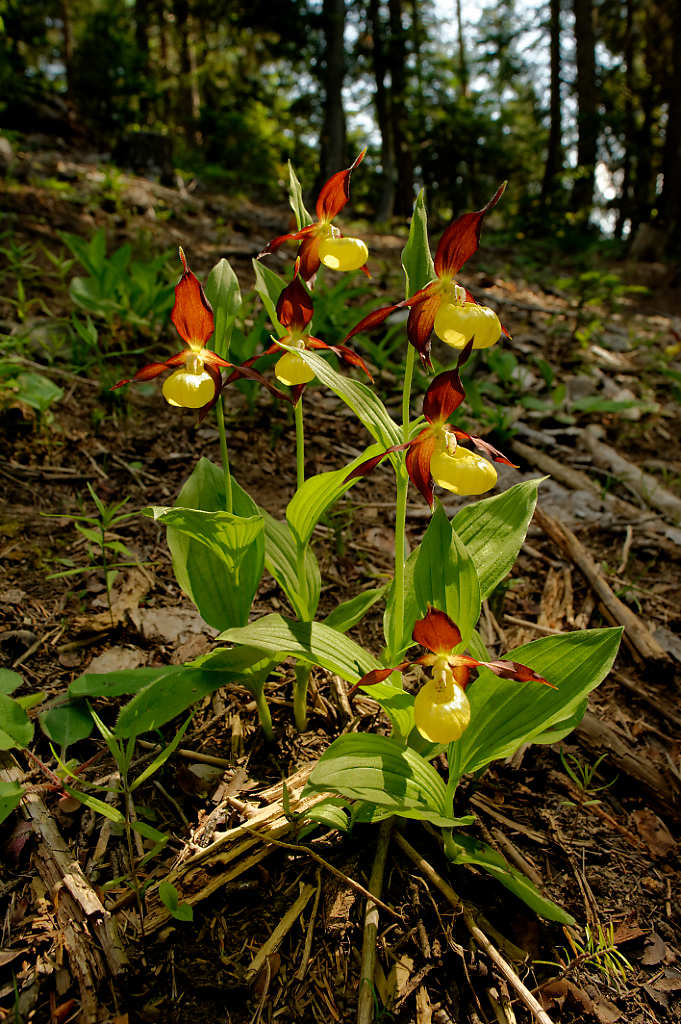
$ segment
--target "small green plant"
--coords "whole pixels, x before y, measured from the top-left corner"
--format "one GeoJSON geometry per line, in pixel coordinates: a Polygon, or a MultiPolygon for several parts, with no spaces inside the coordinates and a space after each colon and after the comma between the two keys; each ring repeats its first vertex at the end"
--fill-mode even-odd
{"type": "Polygon", "coordinates": [[[6,407],[11,404],[16,403],[27,406],[37,412],[40,417],[48,413],[49,408],[63,397],[64,391],[45,375],[32,370],[24,369],[21,365],[9,359],[0,360],[0,407],[6,407]]]}
{"type": "MultiPolygon", "coordinates": [[[[608,782],[601,785],[594,785],[594,780],[601,764],[608,755],[603,753],[592,765],[584,761],[576,755],[560,750],[560,756],[561,762],[565,771],[580,793],[579,808],[600,804],[600,800],[595,798],[595,794],[611,787],[616,780],[617,776],[608,782]]],[[[562,802],[575,807],[574,802],[569,800],[562,802]]]]}
{"type": "Polygon", "coordinates": [[[97,515],[75,514],[61,514],[55,517],[73,520],[76,529],[85,540],[88,559],[88,565],[70,568],[48,575],[48,579],[64,578],[92,572],[104,572],[108,603],[111,608],[111,590],[119,570],[123,568],[128,568],[139,564],[133,553],[114,531],[135,516],[135,511],[121,511],[127,503],[129,498],[108,504],[101,500],[89,482],[87,488],[97,510],[97,515]]]}
{"type": "Polygon", "coordinates": [[[560,968],[560,978],[578,969],[587,966],[595,967],[607,983],[626,981],[627,973],[633,971],[633,967],[626,957],[617,947],[614,936],[614,926],[611,921],[605,928],[599,922],[594,930],[589,924],[584,927],[585,937],[583,941],[576,937],[574,928],[563,928],[570,947],[563,947],[558,951],[560,959],[556,961],[534,960],[535,964],[560,968]]]}

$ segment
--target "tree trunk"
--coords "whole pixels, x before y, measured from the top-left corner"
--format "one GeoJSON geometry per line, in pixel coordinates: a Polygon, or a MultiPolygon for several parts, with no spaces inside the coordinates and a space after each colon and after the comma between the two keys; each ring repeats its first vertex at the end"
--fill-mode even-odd
{"type": "Polygon", "coordinates": [[[386,51],[384,27],[380,17],[379,0],[369,0],[368,15],[372,41],[372,60],[375,83],[375,92],[374,99],[378,125],[381,137],[382,188],[376,211],[376,218],[379,222],[386,221],[392,216],[394,210],[397,173],[396,168],[390,97],[386,84],[388,68],[386,51]]]}
{"type": "Polygon", "coordinates": [[[179,98],[179,108],[180,121],[188,137],[193,138],[196,143],[201,143],[198,125],[200,113],[200,96],[196,66],[196,57],[192,33],[189,0],[173,0],[173,4],[178,42],[178,48],[180,67],[179,98]]]}
{"type": "Polygon", "coordinates": [[[389,0],[389,20],[390,26],[388,56],[388,64],[391,82],[391,114],[397,173],[397,188],[395,200],[395,213],[402,216],[410,216],[413,208],[413,166],[405,129],[407,122],[406,93],[406,37],[402,17],[402,0],[389,0]]]}
{"type": "Polygon", "coordinates": [[[597,107],[597,94],[595,52],[595,38],[593,20],[593,0],[573,0],[575,23],[576,60],[577,68],[576,86],[578,110],[577,117],[578,130],[577,171],[572,193],[572,209],[584,223],[588,222],[593,202],[599,123],[597,107]]]}
{"type": "Polygon", "coordinates": [[[665,234],[669,252],[674,255],[681,251],[681,190],[679,186],[681,179],[681,0],[674,0],[672,11],[672,57],[667,90],[668,114],[662,165],[663,179],[663,187],[659,202],[659,222],[665,234]]]}
{"type": "Polygon", "coordinates": [[[550,122],[547,155],[542,183],[541,198],[542,205],[546,208],[551,207],[551,200],[560,185],[560,177],[563,171],[561,85],[560,12],[560,0],[550,0],[550,122]]]}
{"type": "Polygon", "coordinates": [[[320,141],[322,182],[346,165],[346,124],[342,94],[345,66],[344,34],[345,30],[345,0],[323,0],[323,17],[325,44],[325,56],[323,70],[324,106],[324,117],[320,141]]]}
{"type": "Polygon", "coordinates": [[[469,93],[469,75],[468,64],[465,51],[465,41],[463,29],[462,0],[456,0],[456,12],[458,41],[459,75],[462,97],[468,97],[469,93]]]}
{"type": "Polygon", "coordinates": [[[624,141],[623,174],[619,208],[615,228],[615,236],[621,240],[626,221],[629,220],[631,228],[631,216],[632,198],[631,194],[632,170],[634,155],[632,151],[635,141],[635,124],[633,100],[634,88],[633,84],[634,76],[633,0],[627,0],[626,9],[626,32],[624,53],[625,69],[625,99],[624,122],[624,141]]]}

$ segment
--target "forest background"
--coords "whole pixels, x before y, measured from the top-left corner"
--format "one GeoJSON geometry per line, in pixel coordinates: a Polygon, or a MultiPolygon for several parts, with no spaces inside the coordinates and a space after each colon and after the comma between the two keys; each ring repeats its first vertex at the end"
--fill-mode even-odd
{"type": "Polygon", "coordinates": [[[125,154],[131,135],[161,148],[160,168],[168,177],[172,169],[262,201],[281,197],[286,160],[290,158],[302,180],[317,186],[369,144],[364,172],[352,186],[355,211],[379,221],[410,216],[416,189],[426,185],[430,209],[443,219],[481,204],[504,178],[513,181],[502,208],[507,227],[519,237],[547,235],[560,247],[576,250],[601,229],[616,242],[638,246],[637,256],[665,258],[681,248],[681,134],[681,0],[551,0],[529,4],[506,0],[479,6],[460,0],[276,0],[106,0],[1,0],[0,125],[8,132],[42,132],[96,145],[103,152],[125,154]]]}

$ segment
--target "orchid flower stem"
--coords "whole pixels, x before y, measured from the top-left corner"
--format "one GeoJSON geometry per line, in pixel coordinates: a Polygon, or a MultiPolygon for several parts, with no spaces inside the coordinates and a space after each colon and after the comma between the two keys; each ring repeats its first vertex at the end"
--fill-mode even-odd
{"type": "Polygon", "coordinates": [[[299,489],[304,482],[304,428],[302,402],[302,396],[294,407],[296,434],[296,458],[297,480],[297,488],[299,489]]]}
{"type": "Polygon", "coordinates": [[[264,692],[264,687],[260,687],[255,694],[255,699],[258,716],[265,737],[268,742],[274,741],[274,734],[269,707],[264,692]]]}
{"type": "Polygon", "coordinates": [[[225,482],[225,508],[228,513],[232,513],[232,485],[227,445],[223,401],[221,396],[216,405],[216,410],[222,462],[225,482]]]}
{"type": "Polygon", "coordinates": [[[294,711],[294,719],[296,727],[299,732],[303,732],[307,730],[308,726],[307,715],[307,694],[308,686],[311,670],[311,666],[302,662],[298,662],[295,667],[295,676],[293,692],[294,699],[293,703],[294,711]]]}

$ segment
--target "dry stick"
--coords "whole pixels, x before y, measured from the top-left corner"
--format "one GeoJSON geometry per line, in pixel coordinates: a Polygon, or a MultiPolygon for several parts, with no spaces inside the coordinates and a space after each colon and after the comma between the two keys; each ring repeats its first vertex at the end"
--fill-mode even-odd
{"type": "Polygon", "coordinates": [[[453,889],[434,869],[408,842],[398,831],[394,837],[398,844],[428,880],[436,886],[454,908],[461,913],[464,923],[472,938],[487,954],[527,1008],[532,1012],[540,1024],[552,1024],[551,1019],[537,1000],[527,988],[510,965],[502,956],[475,922],[469,910],[453,889]]]}
{"type": "Polygon", "coordinates": [[[366,902],[363,935],[360,975],[360,982],[357,1017],[357,1024],[371,1024],[374,1018],[374,978],[376,959],[376,942],[378,931],[379,907],[389,843],[394,819],[388,818],[381,823],[376,851],[369,883],[370,892],[366,902]]]}
{"type": "Polygon", "coordinates": [[[296,980],[303,981],[307,972],[307,968],[311,953],[314,926],[319,905],[322,889],[321,870],[319,867],[316,872],[316,889],[315,896],[309,922],[308,923],[301,962],[295,976],[296,980]]]}
{"type": "Polygon", "coordinates": [[[669,657],[642,622],[614,593],[597,567],[591,555],[572,532],[562,523],[537,508],[534,514],[534,518],[547,535],[580,570],[599,599],[610,612],[617,622],[625,627],[625,636],[638,654],[645,660],[668,662],[669,657]]]}
{"type": "Polygon", "coordinates": [[[677,524],[681,523],[681,499],[664,488],[657,478],[647,473],[621,456],[617,451],[599,440],[599,428],[591,425],[586,428],[583,435],[595,464],[609,471],[637,493],[648,504],[658,509],[661,514],[677,524]]]}
{"type": "Polygon", "coordinates": [[[252,981],[259,971],[268,956],[277,949],[289,931],[304,909],[315,890],[315,885],[309,884],[304,886],[297,899],[279,922],[270,936],[253,957],[247,970],[246,977],[247,981],[252,981]]]}

